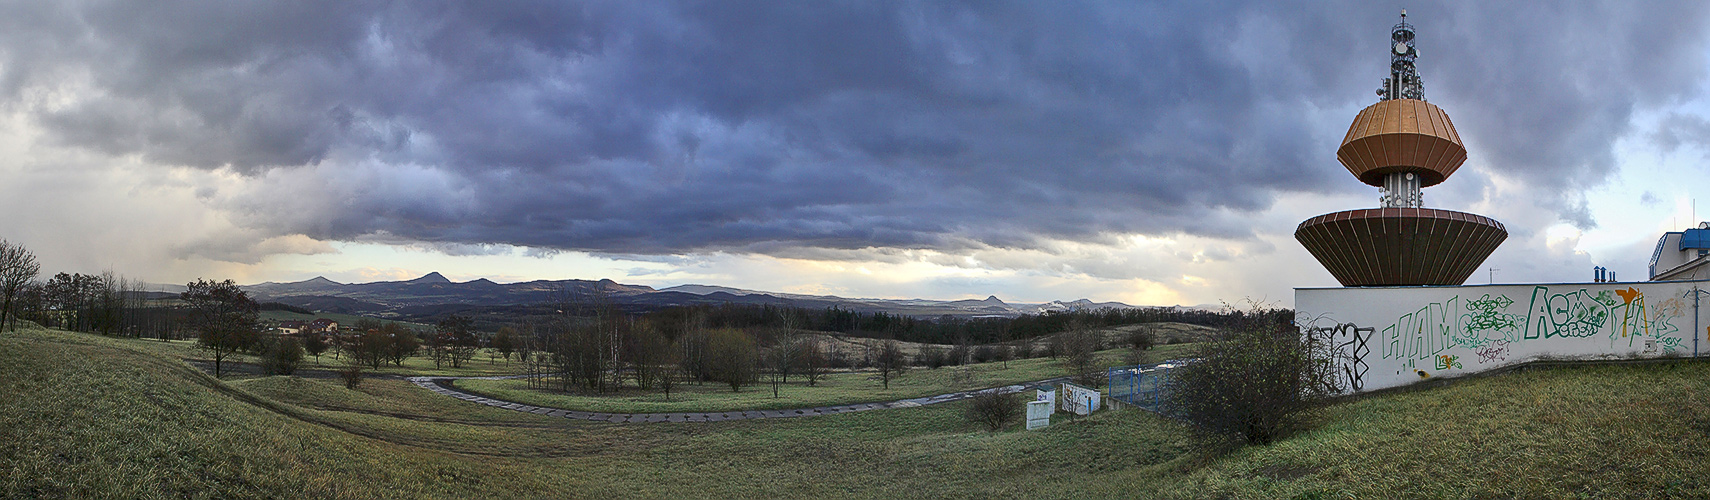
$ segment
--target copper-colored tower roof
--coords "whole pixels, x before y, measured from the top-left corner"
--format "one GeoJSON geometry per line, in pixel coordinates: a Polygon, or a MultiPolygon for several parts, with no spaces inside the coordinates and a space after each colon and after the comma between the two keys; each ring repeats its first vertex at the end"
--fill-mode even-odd
{"type": "Polygon", "coordinates": [[[1425,101],[1412,99],[1391,99],[1380,101],[1362,110],[1354,120],[1337,154],[1341,163],[1362,182],[1373,186],[1382,187],[1385,174],[1396,172],[1412,172],[1421,177],[1421,187],[1428,187],[1442,182],[1465,162],[1467,153],[1447,114],[1438,107],[1425,101]]]}

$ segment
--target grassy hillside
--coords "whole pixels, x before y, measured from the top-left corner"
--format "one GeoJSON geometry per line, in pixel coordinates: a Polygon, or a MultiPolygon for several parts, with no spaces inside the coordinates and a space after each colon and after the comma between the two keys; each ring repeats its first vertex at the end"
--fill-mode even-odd
{"type": "Polygon", "coordinates": [[[453,453],[390,444],[293,418],[290,407],[275,405],[228,387],[176,361],[136,348],[137,341],[120,341],[82,334],[35,330],[0,334],[0,484],[0,497],[51,498],[126,498],[339,497],[479,496],[478,482],[455,480],[456,476],[525,482],[515,464],[473,462],[453,453]]]}
{"type": "Polygon", "coordinates": [[[1202,467],[1181,469],[1184,474],[1135,475],[1133,485],[1166,478],[1184,489],[1215,497],[1227,493],[1246,498],[1287,497],[1303,493],[1319,493],[1321,498],[1351,497],[1478,498],[1507,497],[1532,498],[1705,498],[1710,496],[1710,364],[1685,361],[1676,363],[1546,369],[1461,381],[1444,387],[1374,396],[1333,407],[1323,413],[1321,428],[1267,448],[1250,448],[1202,467]]]}
{"type": "Polygon", "coordinates": [[[1538,370],[1352,400],[1322,411],[1319,429],[1267,446],[1214,457],[1190,451],[1183,429],[1173,422],[1134,410],[1058,419],[1047,430],[987,433],[961,420],[963,403],[809,418],[692,424],[597,424],[522,414],[440,397],[397,380],[369,380],[356,392],[331,381],[276,376],[221,382],[196,372],[147,342],[32,329],[0,335],[0,497],[404,498],[491,497],[499,498],[1006,497],[1278,498],[1699,497],[1709,496],[1710,364],[1690,363],[1538,370]]]}

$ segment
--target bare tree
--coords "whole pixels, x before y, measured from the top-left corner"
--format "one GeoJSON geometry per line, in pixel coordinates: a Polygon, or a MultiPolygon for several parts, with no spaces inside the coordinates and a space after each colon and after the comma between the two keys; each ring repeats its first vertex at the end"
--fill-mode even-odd
{"type": "Polygon", "coordinates": [[[464,362],[473,357],[479,346],[479,341],[476,337],[472,318],[454,314],[436,324],[440,338],[440,344],[445,350],[447,358],[453,368],[460,368],[464,362]]]}
{"type": "Polygon", "coordinates": [[[517,338],[516,329],[508,325],[500,328],[491,340],[490,347],[502,355],[509,362],[512,355],[516,350],[517,338]]]}
{"type": "Polygon", "coordinates": [[[670,376],[672,370],[670,357],[675,349],[659,330],[650,324],[643,323],[640,327],[632,329],[627,339],[626,351],[637,386],[643,390],[650,390],[670,376]]]}
{"type": "Polygon", "coordinates": [[[221,374],[223,360],[230,355],[251,347],[258,337],[257,326],[258,305],[230,279],[221,282],[199,279],[186,285],[186,291],[181,294],[181,299],[189,304],[191,328],[198,332],[198,347],[214,355],[216,378],[221,374]]]}
{"type": "Polygon", "coordinates": [[[1095,386],[1102,383],[1103,371],[1098,369],[1096,355],[1101,343],[1100,334],[1083,323],[1076,320],[1070,324],[1068,330],[1058,335],[1054,341],[1060,345],[1063,365],[1069,369],[1078,383],[1095,386]]]}
{"type": "Polygon", "coordinates": [[[787,385],[789,376],[796,366],[800,351],[803,349],[800,328],[803,322],[798,311],[792,308],[783,308],[778,310],[780,329],[780,334],[775,349],[783,351],[777,353],[772,368],[777,371],[783,383],[787,385]]]}
{"type": "Polygon", "coordinates": [[[1157,343],[1153,325],[1143,325],[1127,335],[1124,339],[1124,343],[1130,348],[1125,356],[1124,363],[1130,365],[1139,365],[1144,358],[1144,351],[1151,349],[1157,343]]]}
{"type": "Polygon", "coordinates": [[[664,391],[666,401],[670,400],[672,390],[676,385],[680,370],[681,354],[682,350],[677,345],[667,345],[662,359],[663,369],[659,375],[658,386],[664,391]]]}
{"type": "Polygon", "coordinates": [[[378,369],[380,365],[387,360],[387,354],[391,346],[393,339],[379,329],[359,329],[357,333],[349,339],[345,346],[345,355],[356,364],[366,365],[373,369],[378,369]]]}
{"type": "Polygon", "coordinates": [[[348,389],[353,390],[357,389],[362,379],[363,367],[361,363],[353,357],[347,357],[345,361],[345,365],[342,369],[338,370],[338,374],[345,384],[348,389]]]}
{"type": "Polygon", "coordinates": [[[310,332],[305,337],[303,344],[305,351],[316,358],[317,366],[319,363],[319,356],[325,352],[329,346],[325,336],[319,332],[310,332]]]}
{"type": "Polygon", "coordinates": [[[17,315],[13,309],[15,301],[21,290],[33,280],[40,270],[40,266],[34,255],[22,246],[9,243],[0,239],[0,297],[4,298],[0,306],[0,329],[16,330],[17,315]]]}
{"type": "Polygon", "coordinates": [[[946,356],[945,363],[954,366],[961,366],[969,364],[974,353],[974,349],[969,338],[963,334],[956,335],[953,345],[946,356]]]}
{"type": "Polygon", "coordinates": [[[403,361],[413,356],[419,351],[421,344],[415,332],[395,322],[390,322],[381,326],[379,330],[388,339],[384,353],[385,359],[400,367],[403,361]]]}
{"type": "Polygon", "coordinates": [[[768,371],[768,382],[772,389],[774,399],[780,397],[780,387],[786,383],[790,365],[794,364],[794,350],[789,347],[790,341],[786,340],[766,352],[763,359],[768,371]]]}
{"type": "Polygon", "coordinates": [[[528,361],[535,350],[535,335],[536,329],[533,321],[525,321],[518,330],[513,342],[514,349],[521,361],[528,361]]]}
{"type": "Polygon", "coordinates": [[[799,351],[799,362],[803,375],[807,377],[809,386],[815,386],[819,378],[825,374],[829,363],[824,347],[817,338],[802,339],[802,347],[799,351]]]}
{"type": "Polygon", "coordinates": [[[687,322],[685,333],[678,341],[679,349],[682,354],[681,361],[683,372],[699,384],[711,380],[711,372],[708,360],[708,345],[711,334],[696,322],[687,322]]]}
{"type": "Polygon", "coordinates": [[[901,375],[908,367],[906,355],[896,340],[885,340],[875,345],[869,343],[874,366],[878,369],[884,388],[888,390],[888,384],[891,379],[901,375]]]}
{"type": "Polygon", "coordinates": [[[713,380],[729,384],[734,392],[739,391],[741,386],[752,383],[756,377],[758,350],[755,342],[750,335],[739,330],[725,328],[711,331],[708,341],[708,363],[713,375],[713,380]]]}

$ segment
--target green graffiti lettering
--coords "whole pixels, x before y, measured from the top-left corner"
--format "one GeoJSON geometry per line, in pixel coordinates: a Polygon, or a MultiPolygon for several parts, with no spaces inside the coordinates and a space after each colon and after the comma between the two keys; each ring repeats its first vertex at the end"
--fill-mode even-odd
{"type": "Polygon", "coordinates": [[[1548,302],[1549,302],[1548,287],[1539,286],[1534,289],[1529,310],[1524,339],[1537,339],[1553,336],[1553,325],[1549,319],[1548,302]]]}
{"type": "Polygon", "coordinates": [[[1469,313],[1461,317],[1462,324],[1461,335],[1454,337],[1454,342],[1464,348],[1477,349],[1493,341],[1511,343],[1519,340],[1519,323],[1523,316],[1503,312],[1514,302],[1505,295],[1492,298],[1488,293],[1478,299],[1468,300],[1465,306],[1469,313]]]}
{"type": "Polygon", "coordinates": [[[1399,335],[1397,334],[1395,325],[1391,325],[1383,329],[1381,335],[1383,350],[1382,359],[1397,359],[1401,358],[1399,351],[1399,335]]]}

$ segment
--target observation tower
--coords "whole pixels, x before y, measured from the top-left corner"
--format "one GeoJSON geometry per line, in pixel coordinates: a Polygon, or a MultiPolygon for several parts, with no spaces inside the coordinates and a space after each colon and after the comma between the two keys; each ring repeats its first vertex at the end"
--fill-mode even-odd
{"type": "Polygon", "coordinates": [[[1380,208],[1343,211],[1313,217],[1300,224],[1294,236],[1344,286],[1461,285],[1508,236],[1505,227],[1494,219],[1474,214],[1423,207],[1422,189],[1444,182],[1466,161],[1467,153],[1448,115],[1440,108],[1425,101],[1422,84],[1416,68],[1415,32],[1402,10],[1400,23],[1391,28],[1391,73],[1377,92],[1381,100],[1358,113],[1337,153],[1338,160],[1360,181],[1380,189],[1380,208]]]}

